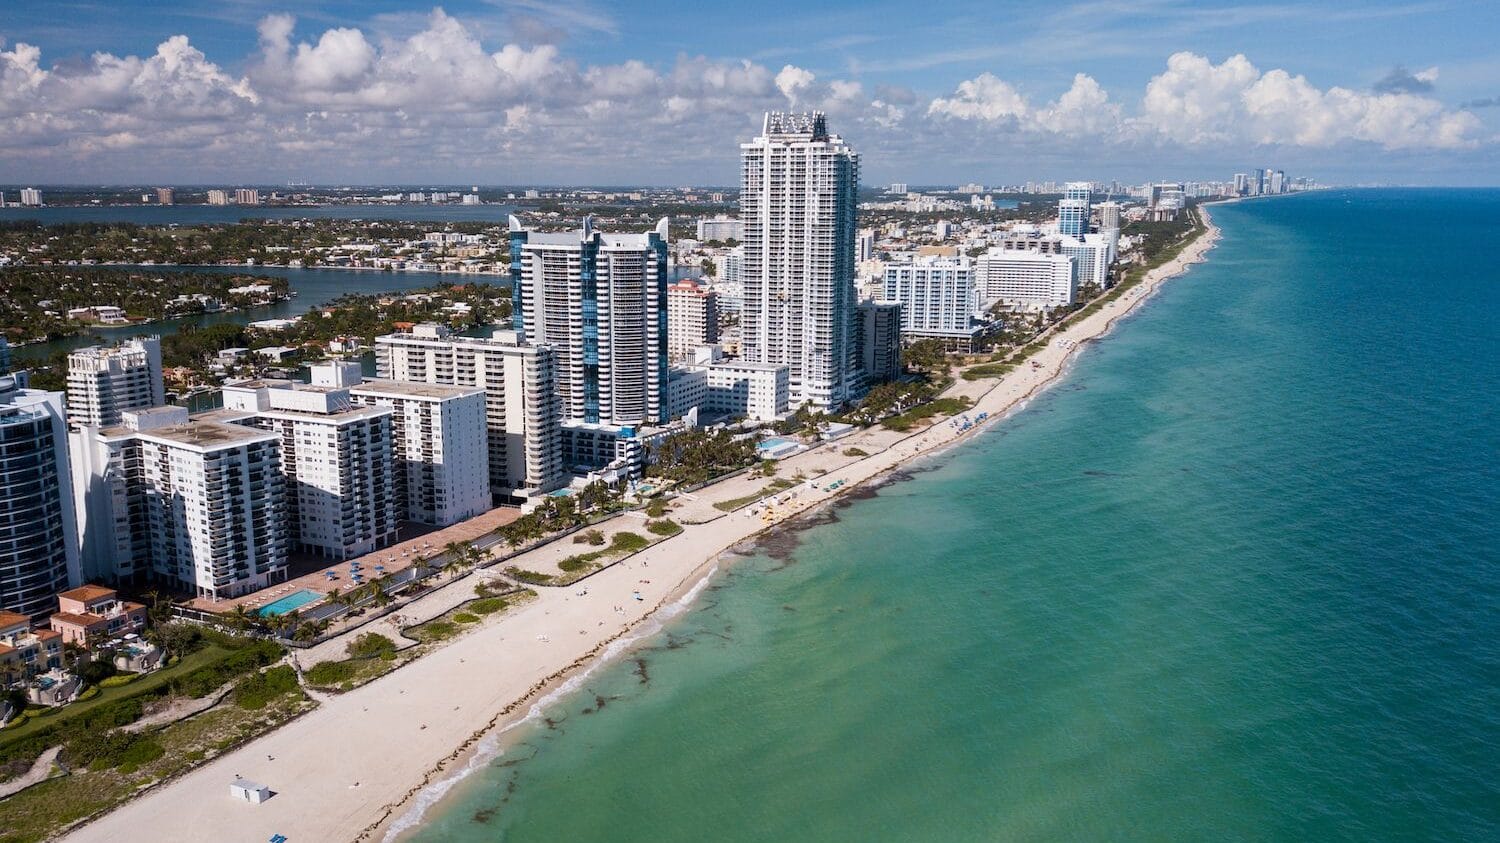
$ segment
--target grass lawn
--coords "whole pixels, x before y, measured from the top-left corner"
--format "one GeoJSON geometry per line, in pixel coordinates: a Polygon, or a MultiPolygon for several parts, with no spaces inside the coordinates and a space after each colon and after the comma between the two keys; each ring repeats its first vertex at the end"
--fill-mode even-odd
{"type": "Polygon", "coordinates": [[[158,691],[171,682],[200,668],[211,666],[233,654],[233,650],[211,643],[199,650],[186,656],[169,666],[127,684],[101,689],[97,696],[62,707],[40,716],[29,717],[22,723],[0,730],[0,749],[50,726],[64,723],[84,715],[100,705],[158,691]]]}

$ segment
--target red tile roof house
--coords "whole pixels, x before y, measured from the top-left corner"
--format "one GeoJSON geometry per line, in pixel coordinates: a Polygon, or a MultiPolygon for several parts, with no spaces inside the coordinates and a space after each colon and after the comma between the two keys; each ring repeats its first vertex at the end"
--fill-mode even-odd
{"type": "Polygon", "coordinates": [[[86,585],[58,594],[59,610],[49,617],[51,630],[61,634],[63,641],[87,646],[91,639],[117,637],[144,629],[147,617],[146,607],[141,604],[119,600],[116,590],[96,585],[86,585]]]}
{"type": "Polygon", "coordinates": [[[62,665],[62,635],[52,630],[32,630],[29,615],[0,610],[0,676],[8,686],[62,665]]]}

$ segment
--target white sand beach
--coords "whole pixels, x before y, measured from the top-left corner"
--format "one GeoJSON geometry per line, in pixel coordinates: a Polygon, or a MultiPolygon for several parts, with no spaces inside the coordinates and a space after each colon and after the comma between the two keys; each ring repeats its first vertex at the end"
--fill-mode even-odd
{"type": "MultiPolygon", "coordinates": [[[[969,435],[943,420],[906,436],[876,429],[786,460],[783,477],[801,470],[814,477],[818,488],[803,484],[769,521],[746,510],[722,515],[704,502],[736,498],[759,486],[740,477],[694,493],[694,500],[680,510],[684,531],[571,587],[538,589],[540,595],[478,629],[359,689],[327,698],[316,710],[174,781],[158,787],[63,838],[76,843],[135,841],[264,841],[279,833],[296,842],[383,839],[418,818],[428,784],[452,778],[467,762],[477,741],[523,719],[541,698],[655,628],[665,609],[679,604],[707,576],[725,552],[913,459],[969,435]],[[267,785],[276,795],[260,805],[231,800],[227,786],[237,775],[267,785]],[[852,446],[871,455],[834,459],[852,446]],[[829,484],[846,481],[831,494],[829,484]]],[[[1219,236],[1205,209],[1199,206],[1208,230],[1140,284],[1091,315],[1050,336],[1047,347],[1000,380],[957,381],[949,392],[974,398],[969,419],[986,412],[992,420],[1021,405],[1062,373],[1069,356],[1203,256],[1219,236]]],[[[454,604],[451,596],[422,597],[454,604]]],[[[415,603],[403,614],[421,615],[415,603]]],[[[455,588],[471,589],[472,582],[460,581],[455,588]]]]}

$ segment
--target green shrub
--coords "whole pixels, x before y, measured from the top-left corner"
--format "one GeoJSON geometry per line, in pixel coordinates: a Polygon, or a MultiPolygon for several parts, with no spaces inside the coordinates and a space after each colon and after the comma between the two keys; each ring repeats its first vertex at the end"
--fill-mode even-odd
{"type": "Polygon", "coordinates": [[[611,544],[611,550],[618,552],[633,552],[643,549],[651,543],[645,537],[633,532],[623,531],[614,535],[611,544]]]}
{"type": "Polygon", "coordinates": [[[87,767],[92,770],[100,770],[130,765],[131,770],[161,757],[166,750],[150,736],[131,733],[119,730],[97,731],[82,729],[72,731],[64,744],[64,756],[69,764],[75,767],[87,767]]]}
{"type": "Polygon", "coordinates": [[[507,573],[516,579],[527,583],[545,585],[551,583],[554,579],[553,575],[518,568],[516,567],[511,567],[506,569],[507,573]]]}
{"type": "Polygon", "coordinates": [[[98,687],[89,687],[79,694],[75,702],[86,701],[98,696],[101,692],[98,687]]]}
{"type": "Polygon", "coordinates": [[[412,630],[415,636],[423,640],[438,641],[451,637],[458,631],[457,625],[449,621],[438,619],[421,625],[412,630]]]}
{"type": "Polygon", "coordinates": [[[128,684],[139,678],[143,674],[135,673],[121,673],[102,679],[97,683],[97,687],[102,688],[107,688],[116,687],[128,684]]]}
{"type": "Polygon", "coordinates": [[[502,598],[487,598],[476,601],[469,606],[470,610],[481,615],[486,615],[501,611],[508,607],[508,601],[502,598]]]}
{"type": "Polygon", "coordinates": [[[646,525],[647,530],[653,534],[658,536],[669,537],[677,534],[683,531],[683,528],[675,522],[669,519],[665,519],[654,521],[648,521],[646,525]]]}
{"type": "Polygon", "coordinates": [[[347,661],[324,661],[316,664],[305,672],[305,680],[312,685],[322,687],[331,687],[353,678],[355,671],[354,665],[347,661]]]}
{"type": "Polygon", "coordinates": [[[600,546],[604,545],[606,541],[604,533],[598,529],[589,529],[575,534],[573,538],[573,543],[578,544],[586,544],[596,546],[600,546]]]}
{"type": "Polygon", "coordinates": [[[246,678],[237,685],[234,692],[235,701],[241,708],[249,710],[258,710],[276,698],[298,689],[297,677],[294,669],[288,665],[279,665],[262,673],[258,673],[246,678]]]}
{"type": "Polygon", "coordinates": [[[346,646],[346,651],[350,658],[380,658],[387,660],[395,656],[396,644],[388,638],[377,633],[366,633],[359,636],[346,646]]]}
{"type": "Polygon", "coordinates": [[[574,573],[588,569],[593,566],[593,561],[598,558],[598,554],[592,554],[573,555],[560,560],[558,564],[559,569],[568,573],[574,573]]]}
{"type": "Polygon", "coordinates": [[[463,624],[470,624],[477,623],[480,619],[478,616],[467,612],[461,612],[454,615],[453,619],[456,623],[463,624]]]}
{"type": "Polygon", "coordinates": [[[843,450],[843,455],[849,457],[861,458],[869,456],[869,453],[857,447],[851,447],[843,450]]]}
{"type": "Polygon", "coordinates": [[[660,518],[664,516],[666,512],[666,503],[664,499],[658,497],[650,499],[645,508],[645,514],[651,518],[660,518]]]}
{"type": "Polygon", "coordinates": [[[117,670],[112,661],[106,660],[102,661],[91,661],[75,666],[75,672],[88,684],[98,685],[107,678],[115,675],[117,670]]]}

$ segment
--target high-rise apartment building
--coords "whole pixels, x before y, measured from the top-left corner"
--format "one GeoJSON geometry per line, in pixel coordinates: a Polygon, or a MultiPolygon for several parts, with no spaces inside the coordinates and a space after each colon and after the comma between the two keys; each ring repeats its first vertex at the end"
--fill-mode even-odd
{"type": "Polygon", "coordinates": [[[175,193],[174,188],[166,187],[156,188],[155,192],[158,204],[163,205],[171,205],[175,204],[175,193]]]}
{"type": "Polygon", "coordinates": [[[1112,231],[1118,232],[1121,226],[1121,209],[1119,204],[1113,201],[1105,201],[1098,206],[1100,219],[1099,228],[1101,232],[1112,231]]]}
{"type": "Polygon", "coordinates": [[[522,500],[559,488],[568,480],[561,454],[560,426],[562,415],[557,357],[553,346],[521,344],[515,331],[495,331],[491,338],[452,337],[444,326],[423,323],[407,333],[377,337],[375,344],[377,375],[381,379],[479,388],[485,391],[490,492],[498,500],[522,500]]]}
{"type": "Polygon", "coordinates": [[[1086,182],[1070,182],[1065,186],[1063,198],[1059,201],[1059,234],[1080,238],[1089,231],[1090,215],[1090,184],[1086,182]]]}
{"type": "Polygon", "coordinates": [[[685,279],[667,287],[668,316],[668,355],[671,360],[681,360],[696,347],[717,342],[719,337],[718,322],[718,293],[712,289],[685,279]]]}
{"type": "Polygon", "coordinates": [[[478,388],[371,379],[350,387],[350,394],[358,404],[391,408],[392,413],[393,449],[395,460],[394,485],[399,517],[405,520],[442,527],[476,516],[491,509],[486,393],[478,388]]]}
{"type": "Polygon", "coordinates": [[[857,397],[864,381],[858,370],[859,351],[855,343],[855,249],[859,156],[838,136],[829,134],[824,113],[766,113],[761,135],[742,145],[741,219],[744,225],[745,260],[743,270],[742,357],[747,361],[789,366],[792,404],[834,409],[857,397]]]}
{"type": "Polygon", "coordinates": [[[301,551],[330,559],[342,560],[367,554],[396,541],[398,513],[395,494],[392,411],[389,407],[365,406],[354,402],[347,387],[294,384],[285,380],[253,380],[228,383],[223,388],[224,411],[216,415],[222,420],[274,433],[280,440],[280,469],[286,478],[285,499],[290,541],[301,551]]]}
{"type": "Polygon", "coordinates": [[[864,301],[857,305],[855,338],[863,377],[871,384],[898,379],[902,373],[901,356],[901,302],[864,301]]]}
{"type": "Polygon", "coordinates": [[[737,241],[742,238],[743,228],[739,220],[724,216],[719,216],[709,219],[699,219],[696,224],[696,231],[697,239],[701,241],[718,241],[723,242],[733,240],[737,241]]]}
{"type": "Polygon", "coordinates": [[[214,206],[227,206],[230,202],[231,196],[226,190],[220,189],[210,189],[207,193],[207,204],[214,206]]]}
{"type": "Polygon", "coordinates": [[[157,336],[132,338],[114,347],[93,346],[71,352],[67,359],[67,417],[73,427],[103,427],[119,425],[122,411],[158,406],[165,403],[160,340],[157,336]]]}
{"type": "Polygon", "coordinates": [[[22,188],[20,191],[20,204],[23,206],[32,207],[41,206],[43,202],[42,194],[40,190],[33,188],[22,188]]]}
{"type": "Polygon", "coordinates": [[[514,216],[510,223],[513,325],[522,343],[554,346],[563,419],[582,423],[630,426],[667,421],[667,264],[668,220],[662,219],[652,231],[641,234],[610,234],[594,230],[591,218],[585,218],[581,230],[559,233],[528,232],[514,216]]]}
{"type": "Polygon", "coordinates": [[[122,425],[75,433],[74,442],[85,452],[74,467],[75,477],[81,477],[87,506],[82,512],[86,567],[91,579],[130,580],[143,575],[209,599],[239,596],[288,579],[286,485],[280,464],[280,440],[277,434],[237,424],[189,419],[186,408],[168,406],[123,413],[122,425]]]}
{"type": "Polygon", "coordinates": [[[898,261],[887,263],[883,284],[883,301],[901,303],[901,330],[904,338],[934,338],[971,341],[978,331],[976,320],[980,305],[972,263],[969,258],[903,255],[898,261]]]}
{"type": "Polygon", "coordinates": [[[24,389],[16,376],[0,375],[0,609],[37,618],[56,609],[55,593],[80,583],[80,562],[63,405],[63,393],[24,389]]]}
{"type": "Polygon", "coordinates": [[[235,190],[234,199],[235,204],[248,205],[256,205],[260,204],[260,197],[257,189],[241,188],[235,190]]]}

